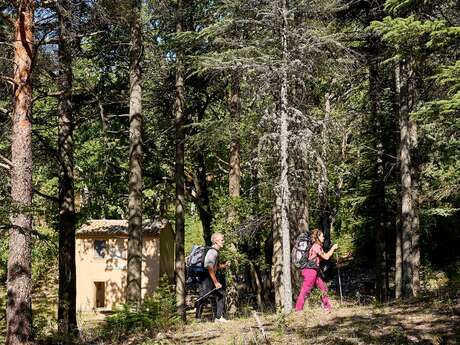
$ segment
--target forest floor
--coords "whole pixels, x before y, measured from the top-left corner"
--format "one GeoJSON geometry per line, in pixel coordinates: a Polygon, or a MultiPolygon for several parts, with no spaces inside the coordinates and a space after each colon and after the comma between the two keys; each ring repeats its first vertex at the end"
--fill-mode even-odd
{"type": "MultiPolygon", "coordinates": [[[[108,339],[102,331],[105,325],[105,314],[98,313],[78,314],[81,335],[80,345],[149,345],[196,344],[243,345],[270,344],[274,345],[321,344],[341,345],[362,344],[431,344],[435,345],[448,344],[460,344],[460,289],[437,289],[424,293],[424,297],[411,301],[390,303],[378,306],[374,304],[372,296],[358,296],[355,291],[345,289],[347,298],[343,305],[338,302],[335,283],[331,281],[330,290],[334,307],[331,313],[324,312],[319,306],[319,295],[313,294],[306,304],[304,311],[300,313],[292,313],[286,316],[281,313],[256,313],[246,312],[246,317],[234,318],[227,323],[197,322],[190,317],[187,324],[159,330],[147,330],[124,335],[121,340],[108,339]]],[[[39,344],[58,344],[55,337],[57,327],[56,320],[57,286],[53,280],[46,284],[40,284],[33,293],[34,326],[39,344]]],[[[4,311],[6,295],[4,286],[0,286],[0,343],[4,343],[5,327],[5,315],[4,311]]],[[[347,282],[344,287],[353,287],[353,280],[364,281],[369,274],[365,272],[351,279],[352,275],[347,271],[343,280],[347,282]]]]}
{"type": "MultiPolygon", "coordinates": [[[[320,307],[307,306],[303,312],[288,315],[259,313],[247,318],[240,318],[224,323],[203,322],[199,323],[193,321],[189,324],[174,329],[153,334],[138,334],[126,339],[122,343],[128,345],[140,344],[145,345],[168,344],[239,344],[243,345],[268,344],[329,344],[333,345],[358,344],[460,344],[460,308],[458,301],[418,300],[412,302],[392,304],[378,307],[370,305],[358,305],[350,303],[336,306],[331,313],[326,313],[320,307]]],[[[102,341],[91,344],[109,344],[102,341]]]]}
{"type": "MultiPolygon", "coordinates": [[[[84,335],[81,344],[88,345],[98,345],[119,344],[128,345],[213,344],[226,345],[287,344],[291,345],[304,344],[329,344],[333,345],[370,344],[460,344],[460,300],[447,298],[438,295],[437,297],[419,299],[406,303],[396,302],[381,306],[356,304],[356,300],[341,304],[335,301],[332,313],[326,313],[313,301],[307,304],[303,312],[290,314],[286,316],[280,313],[259,313],[243,318],[237,318],[225,323],[202,322],[198,323],[193,320],[187,324],[166,330],[140,332],[116,342],[97,336],[97,329],[105,322],[100,318],[91,320],[87,317],[85,322],[79,324],[84,335]]],[[[44,334],[47,323],[46,319],[50,318],[49,308],[50,296],[46,297],[43,306],[36,304],[37,312],[48,303],[48,312],[46,317],[41,313],[34,318],[35,326],[44,334]]],[[[54,344],[50,340],[39,343],[54,344]]],[[[4,322],[1,326],[3,332],[4,322]]]]}

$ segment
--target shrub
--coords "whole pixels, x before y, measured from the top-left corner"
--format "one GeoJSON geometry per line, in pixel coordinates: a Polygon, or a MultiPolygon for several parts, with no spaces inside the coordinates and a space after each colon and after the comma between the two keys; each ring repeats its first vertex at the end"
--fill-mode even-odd
{"type": "Polygon", "coordinates": [[[114,340],[119,340],[135,332],[150,332],[174,326],[179,322],[179,318],[175,313],[175,299],[171,287],[167,283],[167,278],[162,278],[159,286],[153,295],[145,297],[140,307],[136,310],[132,305],[128,304],[123,305],[122,309],[118,311],[113,315],[107,318],[106,323],[102,332],[103,337],[108,337],[114,340]]]}

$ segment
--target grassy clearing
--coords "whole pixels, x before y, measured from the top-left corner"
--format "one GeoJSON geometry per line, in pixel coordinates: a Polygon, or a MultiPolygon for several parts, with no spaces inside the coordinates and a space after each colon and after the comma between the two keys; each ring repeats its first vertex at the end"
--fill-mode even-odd
{"type": "MultiPolygon", "coordinates": [[[[293,313],[286,316],[282,314],[258,314],[260,325],[253,316],[235,319],[225,324],[208,322],[200,323],[190,320],[189,324],[140,330],[131,335],[118,340],[102,337],[102,329],[105,323],[103,314],[88,313],[79,315],[79,323],[82,337],[79,343],[84,345],[133,344],[147,345],[192,344],[240,345],[270,344],[274,345],[321,344],[339,345],[344,344],[431,344],[435,345],[460,343],[460,305],[458,300],[446,298],[439,298],[432,300],[426,298],[404,303],[394,303],[382,306],[362,305],[346,302],[341,306],[334,300],[334,310],[329,314],[318,307],[319,303],[313,298],[302,313],[293,313]]],[[[42,344],[54,344],[52,335],[56,330],[56,298],[55,289],[35,291],[34,298],[34,319],[38,342],[42,344]]],[[[4,343],[4,319],[2,319],[1,332],[0,341],[4,343]]],[[[5,293],[3,287],[1,292],[3,306],[5,293]]]]}
{"type": "Polygon", "coordinates": [[[326,313],[320,308],[308,307],[301,313],[296,313],[286,316],[281,314],[259,315],[262,327],[258,326],[255,318],[236,319],[225,324],[208,323],[200,324],[193,323],[174,332],[159,333],[155,338],[138,343],[143,345],[164,344],[287,344],[293,345],[300,344],[329,344],[333,345],[348,344],[458,344],[460,327],[458,312],[455,306],[449,306],[444,302],[417,301],[412,303],[396,304],[381,307],[369,306],[358,306],[351,304],[336,307],[332,313],[326,313]]]}

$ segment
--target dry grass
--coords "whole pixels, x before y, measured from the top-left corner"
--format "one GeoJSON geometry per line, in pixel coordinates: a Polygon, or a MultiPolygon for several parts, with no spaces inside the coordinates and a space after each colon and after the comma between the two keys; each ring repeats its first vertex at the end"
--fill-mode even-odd
{"type": "MultiPolygon", "coordinates": [[[[371,305],[359,305],[347,302],[340,306],[338,302],[333,303],[335,307],[331,313],[325,313],[315,302],[310,300],[311,306],[307,306],[303,312],[288,315],[278,314],[258,314],[263,331],[254,317],[236,319],[224,324],[208,322],[198,323],[194,322],[168,330],[140,332],[122,341],[123,345],[186,344],[252,345],[261,344],[281,345],[314,344],[346,345],[357,344],[431,344],[435,345],[460,343],[460,301],[434,295],[436,299],[427,299],[401,303],[394,303],[378,307],[371,305]]],[[[34,325],[37,331],[37,339],[46,339],[49,344],[54,343],[48,336],[56,332],[56,313],[57,291],[56,284],[44,285],[34,291],[33,305],[34,311],[34,325]]],[[[79,324],[82,336],[80,344],[91,345],[105,345],[112,344],[112,340],[100,338],[100,328],[104,321],[104,314],[91,314],[79,315],[79,324]]],[[[0,317],[0,342],[4,342],[5,320],[0,317]]],[[[3,285],[0,289],[0,302],[4,306],[5,290],[3,285]]]]}
{"type": "MultiPolygon", "coordinates": [[[[134,335],[122,344],[140,344],[144,345],[165,344],[226,344],[245,345],[268,344],[276,345],[319,344],[341,345],[362,344],[431,344],[435,345],[460,343],[460,306],[457,301],[436,299],[432,301],[428,300],[403,303],[395,303],[380,307],[357,305],[350,303],[339,306],[336,301],[334,311],[328,314],[320,308],[308,306],[300,313],[295,313],[285,316],[281,314],[258,314],[266,339],[254,317],[236,319],[224,324],[208,322],[198,323],[193,321],[189,324],[172,330],[160,332],[152,337],[151,332],[134,335]]],[[[55,295],[47,291],[47,294],[35,299],[36,312],[42,314],[44,318],[55,318],[50,309],[50,296],[54,303],[55,295]]],[[[95,321],[86,315],[84,324],[88,327],[86,333],[98,332],[92,328],[102,321],[99,316],[95,321]]],[[[96,342],[90,340],[91,337],[84,337],[81,344],[108,344],[112,342],[99,338],[96,342]]]]}
{"type": "Polygon", "coordinates": [[[216,323],[193,323],[177,330],[158,334],[156,338],[142,342],[143,345],[164,344],[264,344],[287,344],[291,345],[304,344],[328,344],[332,345],[351,344],[458,344],[460,327],[458,312],[452,304],[417,301],[412,303],[396,304],[381,307],[367,306],[345,305],[336,308],[329,314],[318,308],[307,308],[301,313],[294,313],[287,316],[279,315],[260,315],[262,326],[267,336],[265,340],[254,318],[237,319],[224,324],[216,323]]]}

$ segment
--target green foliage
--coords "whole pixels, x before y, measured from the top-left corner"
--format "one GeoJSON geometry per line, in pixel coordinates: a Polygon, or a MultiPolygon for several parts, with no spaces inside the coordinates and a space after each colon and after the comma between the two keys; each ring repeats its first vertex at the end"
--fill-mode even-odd
{"type": "Polygon", "coordinates": [[[187,256],[190,253],[193,245],[204,245],[203,231],[201,223],[197,216],[187,216],[185,220],[185,252],[187,256]]]}
{"type": "Polygon", "coordinates": [[[446,299],[450,297],[456,298],[456,294],[460,286],[460,268],[457,262],[454,261],[448,265],[441,268],[431,265],[424,265],[422,268],[423,284],[424,292],[430,295],[438,296],[446,299]]]}
{"type": "MultiPolygon", "coordinates": [[[[42,280],[54,281],[53,274],[56,274],[58,255],[58,244],[57,233],[52,229],[45,227],[36,227],[37,234],[34,238],[32,250],[32,278],[35,284],[39,284],[42,280]]],[[[6,281],[7,273],[8,251],[8,244],[9,236],[3,236],[0,240],[0,281],[4,284],[6,281]]]]}
{"type": "Polygon", "coordinates": [[[446,89],[449,99],[437,100],[426,103],[418,112],[418,116],[422,117],[427,116],[442,116],[442,118],[447,115],[446,121],[451,121],[452,125],[458,126],[458,122],[455,115],[460,109],[460,61],[456,61],[455,64],[448,66],[441,66],[438,73],[430,78],[435,80],[438,86],[446,89]]]}
{"type": "Polygon", "coordinates": [[[458,260],[457,262],[453,262],[448,265],[445,269],[447,276],[449,279],[448,286],[449,290],[454,298],[456,297],[455,294],[459,291],[460,287],[460,266],[458,260]]]}
{"type": "Polygon", "coordinates": [[[431,0],[422,1],[402,0],[386,0],[385,10],[391,15],[380,21],[373,22],[370,27],[378,34],[386,44],[385,60],[390,64],[403,62],[412,63],[417,81],[417,92],[420,96],[413,116],[418,126],[419,143],[417,160],[420,165],[422,249],[425,254],[425,260],[438,261],[437,255],[441,254],[454,257],[449,247],[443,245],[441,238],[453,238],[459,234],[451,226],[458,218],[459,203],[460,165],[457,158],[460,153],[459,128],[458,114],[460,109],[460,65],[456,56],[460,34],[460,28],[454,18],[458,18],[458,7],[454,7],[456,2],[431,0]]]}
{"type": "Polygon", "coordinates": [[[5,284],[7,277],[7,272],[8,252],[8,236],[3,236],[0,240],[0,283],[5,284]]]}
{"type": "Polygon", "coordinates": [[[32,251],[32,279],[35,283],[42,282],[48,283],[57,281],[58,251],[58,235],[55,230],[47,227],[39,226],[36,229],[39,235],[34,241],[32,251]]]}
{"type": "MultiPolygon", "coordinates": [[[[186,32],[175,35],[175,2],[148,1],[143,10],[144,38],[143,91],[144,147],[143,203],[145,219],[160,216],[174,220],[174,132],[175,58],[178,47],[185,50],[186,80],[186,220],[185,251],[189,254],[192,244],[203,244],[203,231],[195,204],[197,156],[203,154],[213,223],[212,231],[225,233],[227,242],[220,259],[232,262],[228,282],[242,278],[251,262],[268,278],[271,264],[272,208],[279,176],[278,145],[280,71],[287,68],[289,79],[290,178],[295,186],[307,189],[310,227],[317,226],[321,210],[318,204],[318,154],[324,150],[326,158],[328,215],[335,220],[332,240],[339,245],[339,255],[352,253],[370,265],[374,259],[374,231],[378,223],[375,196],[376,142],[383,138],[386,216],[390,262],[394,253],[393,233],[399,213],[398,119],[395,115],[393,69],[395,62],[411,58],[417,74],[418,110],[414,116],[419,124],[420,136],[418,158],[420,162],[422,251],[425,262],[454,257],[458,235],[460,168],[459,114],[460,108],[460,63],[458,59],[458,7],[451,0],[388,0],[385,4],[386,17],[366,27],[374,7],[362,9],[361,3],[351,2],[346,10],[347,24],[335,21],[336,12],[322,10],[336,3],[291,1],[288,16],[288,61],[282,61],[280,37],[281,20],[277,1],[222,1],[188,2],[185,10],[186,32]],[[382,48],[377,56],[381,89],[378,119],[368,118],[371,110],[368,57],[368,33],[382,40],[382,48]],[[238,134],[241,147],[241,197],[232,199],[228,196],[229,143],[234,134],[238,134]],[[238,122],[231,118],[228,109],[229,80],[238,75],[241,91],[241,117],[238,122]],[[325,121],[325,94],[331,94],[331,117],[325,121]],[[238,215],[233,222],[228,222],[230,210],[238,215]],[[376,119],[381,128],[373,128],[376,119]]],[[[121,8],[107,2],[90,2],[82,6],[84,27],[91,35],[78,31],[79,47],[74,51],[73,72],[75,179],[79,225],[89,218],[127,218],[129,139],[128,99],[129,81],[129,31],[121,8]]],[[[56,150],[58,98],[45,95],[58,90],[58,82],[51,77],[58,61],[52,49],[40,48],[34,76],[34,188],[50,196],[58,195],[58,163],[51,151],[56,150]]],[[[175,324],[173,296],[169,288],[163,286],[136,312],[128,305],[107,320],[106,335],[117,340],[132,332],[157,329],[175,324]]],[[[55,279],[57,262],[57,234],[54,229],[59,211],[54,203],[35,194],[33,210],[34,220],[39,235],[34,241],[32,276],[37,285],[55,279]]],[[[10,85],[0,84],[0,155],[10,157],[9,134],[10,85]]],[[[8,231],[8,220],[14,211],[9,198],[9,175],[0,174],[0,229],[8,231]]],[[[0,238],[0,281],[5,282],[8,250],[7,235],[0,238]]],[[[2,50],[0,58],[0,74],[9,74],[11,67],[10,54],[2,50]]],[[[458,269],[449,274],[454,285],[458,284],[458,269]]],[[[37,316],[37,326],[46,328],[46,318],[37,316]]],[[[6,38],[7,27],[0,22],[0,33],[6,38]]]]}
{"type": "Polygon", "coordinates": [[[168,285],[166,277],[161,280],[160,285],[153,294],[152,296],[146,296],[138,310],[127,304],[123,305],[122,309],[106,319],[106,323],[102,332],[103,337],[111,339],[113,341],[118,341],[138,332],[147,332],[152,333],[160,329],[164,330],[178,324],[180,319],[175,313],[175,298],[173,294],[173,287],[168,285]]]}

